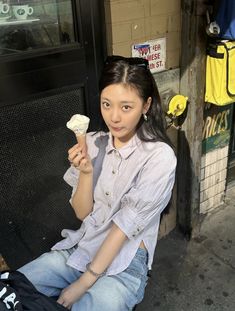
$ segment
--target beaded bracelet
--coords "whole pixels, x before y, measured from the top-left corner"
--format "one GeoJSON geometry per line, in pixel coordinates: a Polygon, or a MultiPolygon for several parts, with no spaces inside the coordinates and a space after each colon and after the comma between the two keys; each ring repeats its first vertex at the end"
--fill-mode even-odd
{"type": "Polygon", "coordinates": [[[89,262],[86,266],[87,271],[88,271],[94,276],[98,278],[99,278],[105,275],[106,274],[106,270],[103,272],[99,274],[100,273],[97,273],[90,268],[90,264],[89,262]]]}

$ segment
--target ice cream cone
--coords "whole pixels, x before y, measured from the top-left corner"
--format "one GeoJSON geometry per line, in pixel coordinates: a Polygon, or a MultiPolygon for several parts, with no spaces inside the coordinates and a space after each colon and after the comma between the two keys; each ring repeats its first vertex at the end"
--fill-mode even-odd
{"type": "Polygon", "coordinates": [[[76,114],[71,117],[71,119],[67,122],[66,127],[73,131],[77,139],[77,141],[79,145],[86,154],[87,147],[86,146],[86,133],[89,125],[90,119],[84,115],[76,114]]]}

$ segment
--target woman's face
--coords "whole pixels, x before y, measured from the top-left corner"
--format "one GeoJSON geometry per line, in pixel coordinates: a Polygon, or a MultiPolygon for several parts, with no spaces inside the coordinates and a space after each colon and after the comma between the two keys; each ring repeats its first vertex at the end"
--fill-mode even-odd
{"type": "Polygon", "coordinates": [[[142,99],[138,93],[135,89],[120,83],[111,85],[103,89],[101,93],[101,112],[104,120],[112,135],[114,139],[114,147],[119,148],[126,144],[133,136],[135,134],[137,125],[143,113],[147,112],[151,103],[151,99],[150,97],[145,104],[142,99]]]}

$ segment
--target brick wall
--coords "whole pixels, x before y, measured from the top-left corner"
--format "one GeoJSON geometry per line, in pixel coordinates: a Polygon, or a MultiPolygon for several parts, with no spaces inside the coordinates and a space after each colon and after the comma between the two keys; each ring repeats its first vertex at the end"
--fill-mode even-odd
{"type": "Polygon", "coordinates": [[[108,53],[110,55],[117,54],[115,55],[131,56],[131,47],[133,44],[142,43],[146,41],[164,37],[166,38],[166,69],[179,67],[179,62],[181,45],[180,44],[181,21],[180,14],[181,10],[180,5],[181,0],[105,0],[106,33],[108,53]]]}
{"type": "Polygon", "coordinates": [[[201,178],[200,201],[200,212],[205,213],[217,207],[223,203],[225,192],[227,172],[228,158],[228,146],[223,147],[209,152],[202,156],[201,167],[201,178]]]}

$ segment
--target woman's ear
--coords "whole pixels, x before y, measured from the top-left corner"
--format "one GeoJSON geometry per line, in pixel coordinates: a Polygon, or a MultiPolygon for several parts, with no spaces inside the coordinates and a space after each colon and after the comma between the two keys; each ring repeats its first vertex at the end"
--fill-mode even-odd
{"type": "Polygon", "coordinates": [[[152,98],[150,97],[148,97],[147,101],[144,103],[143,112],[145,115],[147,113],[150,107],[152,102],[152,98]]]}

